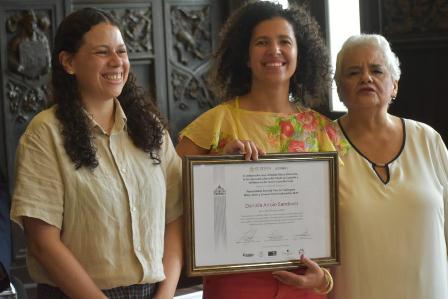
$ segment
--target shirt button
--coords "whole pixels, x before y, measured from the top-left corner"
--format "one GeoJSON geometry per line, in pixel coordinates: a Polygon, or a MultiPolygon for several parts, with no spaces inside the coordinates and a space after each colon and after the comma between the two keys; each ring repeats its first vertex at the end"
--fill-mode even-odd
{"type": "Polygon", "coordinates": [[[124,168],[121,169],[122,173],[126,173],[126,169],[124,168]]]}
{"type": "Polygon", "coordinates": [[[136,209],[135,207],[132,207],[131,210],[133,213],[137,210],[136,209]]]}
{"type": "Polygon", "coordinates": [[[137,251],[141,252],[139,251],[141,251],[141,246],[137,246],[137,251]]]}

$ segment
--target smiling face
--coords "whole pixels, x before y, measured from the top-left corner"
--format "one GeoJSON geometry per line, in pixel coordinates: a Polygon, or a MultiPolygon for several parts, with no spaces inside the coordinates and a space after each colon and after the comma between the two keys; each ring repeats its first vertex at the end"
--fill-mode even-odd
{"type": "Polygon", "coordinates": [[[120,31],[116,26],[106,23],[101,23],[94,26],[84,35],[82,43],[79,49],[74,55],[66,52],[61,52],[60,59],[66,72],[75,76],[83,102],[96,101],[106,101],[114,98],[120,95],[129,73],[129,61],[126,48],[120,31]]]}
{"type": "Polygon", "coordinates": [[[273,84],[288,84],[297,67],[297,43],[295,37],[293,28],[289,22],[282,18],[278,17],[267,20],[261,22],[254,28],[250,42],[249,49],[249,60],[248,65],[251,70],[252,76],[252,88],[257,88],[273,84]]]}
{"type": "Polygon", "coordinates": [[[341,65],[341,72],[340,81],[338,85],[338,92],[342,100],[349,110],[359,108],[374,108],[387,109],[392,97],[396,96],[398,88],[398,81],[392,79],[391,73],[387,67],[383,53],[376,47],[372,45],[358,45],[346,50],[343,57],[341,65]]]}

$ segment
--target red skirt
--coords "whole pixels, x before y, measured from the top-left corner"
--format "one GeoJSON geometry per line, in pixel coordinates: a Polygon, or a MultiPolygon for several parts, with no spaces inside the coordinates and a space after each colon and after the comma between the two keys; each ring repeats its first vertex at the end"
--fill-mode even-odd
{"type": "Polygon", "coordinates": [[[204,278],[204,284],[203,299],[291,299],[326,299],[327,295],[320,295],[309,289],[298,289],[298,288],[283,284],[273,277],[271,272],[262,272],[258,273],[253,273],[235,274],[215,276],[209,276],[204,278]]]}

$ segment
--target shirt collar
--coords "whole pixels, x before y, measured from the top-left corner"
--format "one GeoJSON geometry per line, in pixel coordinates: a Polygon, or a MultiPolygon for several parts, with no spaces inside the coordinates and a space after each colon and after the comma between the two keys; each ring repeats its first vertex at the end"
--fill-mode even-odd
{"type": "MultiPolygon", "coordinates": [[[[126,129],[127,119],[127,118],[117,98],[114,98],[115,110],[114,120],[114,124],[111,131],[111,135],[118,133],[126,129]]],[[[105,134],[105,133],[101,127],[89,112],[83,108],[83,110],[86,114],[92,125],[95,131],[105,134]]]]}

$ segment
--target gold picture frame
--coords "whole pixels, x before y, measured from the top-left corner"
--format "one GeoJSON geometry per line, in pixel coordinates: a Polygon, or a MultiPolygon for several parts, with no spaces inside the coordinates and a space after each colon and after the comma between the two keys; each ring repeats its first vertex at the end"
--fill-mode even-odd
{"type": "Polygon", "coordinates": [[[183,161],[184,217],[185,221],[186,267],[188,276],[198,276],[295,268],[301,265],[299,256],[303,253],[322,266],[339,264],[338,218],[338,156],[336,152],[321,152],[317,153],[294,153],[268,154],[256,160],[245,161],[242,155],[226,155],[184,156],[183,161]]]}

